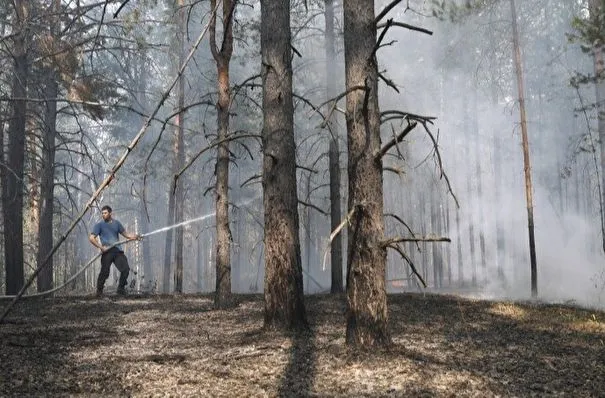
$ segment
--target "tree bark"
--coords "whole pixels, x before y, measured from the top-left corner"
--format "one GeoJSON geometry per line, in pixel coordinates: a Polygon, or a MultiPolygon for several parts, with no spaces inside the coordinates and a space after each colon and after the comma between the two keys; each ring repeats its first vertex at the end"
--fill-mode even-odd
{"type": "Polygon", "coordinates": [[[27,29],[29,15],[29,3],[25,0],[14,0],[14,7],[16,12],[17,30],[14,35],[14,45],[13,49],[14,71],[12,86],[12,117],[9,123],[6,167],[2,167],[2,182],[4,227],[6,295],[16,295],[24,285],[23,217],[24,178],[25,143],[26,125],[26,103],[28,75],[27,37],[29,36],[27,29]]]}
{"type": "Polygon", "coordinates": [[[376,37],[374,0],[349,0],[343,3],[344,14],[345,73],[347,90],[359,85],[366,88],[349,91],[346,97],[346,118],[348,145],[348,209],[355,212],[348,231],[347,310],[346,343],[353,346],[385,345],[390,343],[385,282],[386,262],[386,248],[380,243],[384,238],[382,158],[376,156],[381,149],[380,126],[380,112],[378,102],[378,73],[375,53],[376,37]]]}
{"type": "Polygon", "coordinates": [[[300,248],[295,146],[293,120],[292,79],[292,58],[290,20],[290,0],[261,0],[261,45],[263,92],[263,129],[262,133],[263,155],[263,174],[262,178],[265,232],[264,243],[265,269],[265,280],[264,287],[265,309],[264,323],[266,327],[273,327],[291,329],[306,328],[307,324],[304,304],[302,270],[300,248]]]}
{"type": "MultiPolygon", "coordinates": [[[[331,133],[328,153],[329,163],[330,209],[330,215],[331,231],[335,230],[341,222],[342,217],[341,206],[341,197],[340,193],[341,185],[340,159],[339,142],[339,128],[337,123],[333,123],[335,118],[332,113],[329,120],[331,133]]],[[[337,95],[336,82],[336,68],[335,45],[334,20],[334,9],[333,0],[325,0],[325,35],[327,94],[328,99],[333,98],[337,95]]],[[[330,247],[331,253],[331,293],[343,293],[343,282],[342,236],[339,234],[334,237],[330,247]]]]}
{"type": "MultiPolygon", "coordinates": [[[[216,280],[214,302],[215,308],[225,308],[232,305],[231,256],[231,247],[232,235],[229,224],[229,143],[226,139],[229,134],[231,97],[230,82],[230,62],[233,50],[233,39],[232,26],[235,3],[231,0],[223,0],[222,10],[223,38],[218,48],[216,37],[216,15],[212,20],[210,26],[210,46],[213,57],[216,63],[218,78],[217,127],[217,137],[219,141],[224,140],[217,149],[215,196],[216,204],[216,280]]],[[[216,8],[216,0],[211,0],[211,9],[216,8]]]]}
{"type": "Polygon", "coordinates": [[[525,104],[524,83],[523,71],[516,12],[515,0],[510,0],[513,37],[513,45],[515,69],[517,82],[522,140],[524,167],[526,202],[528,221],[530,260],[531,286],[531,294],[533,298],[537,297],[538,292],[537,285],[537,266],[534,227],[533,202],[533,189],[531,175],[531,170],[527,123],[525,104]]]}

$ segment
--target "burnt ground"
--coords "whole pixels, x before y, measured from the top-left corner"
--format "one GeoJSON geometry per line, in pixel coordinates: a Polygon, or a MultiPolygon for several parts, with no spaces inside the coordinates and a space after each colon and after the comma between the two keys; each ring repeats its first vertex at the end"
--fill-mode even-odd
{"type": "Polygon", "coordinates": [[[310,296],[305,299],[312,332],[290,335],[262,330],[263,304],[261,296],[241,296],[237,307],[230,310],[214,310],[209,296],[159,296],[99,299],[80,297],[28,300],[18,303],[0,328],[0,396],[210,396],[240,397],[245,396],[450,397],[605,396],[605,313],[566,306],[480,301],[451,296],[405,294],[389,296],[390,322],[394,344],[390,349],[378,349],[362,352],[349,349],[344,344],[344,297],[310,296]]]}

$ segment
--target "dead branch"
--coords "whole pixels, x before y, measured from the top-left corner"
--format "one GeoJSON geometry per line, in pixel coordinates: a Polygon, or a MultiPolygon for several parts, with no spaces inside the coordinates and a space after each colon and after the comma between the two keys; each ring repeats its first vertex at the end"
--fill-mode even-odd
{"type": "Polygon", "coordinates": [[[407,262],[415,276],[420,280],[424,288],[428,287],[427,286],[426,282],[424,280],[418,272],[414,264],[411,259],[405,252],[401,247],[396,244],[392,244],[387,246],[387,247],[392,249],[398,252],[403,259],[407,262]]]}
{"type": "Polygon", "coordinates": [[[384,166],[382,171],[386,171],[391,172],[400,176],[406,173],[402,170],[398,168],[386,166],[384,166]]]}
{"type": "MultiPolygon", "coordinates": [[[[413,237],[416,237],[416,235],[411,228],[405,221],[395,214],[391,213],[387,213],[386,215],[385,213],[385,217],[390,217],[394,218],[398,221],[403,225],[405,226],[405,227],[408,231],[413,237]]],[[[420,245],[417,241],[416,244],[418,251],[421,251],[420,245]]]]}
{"type": "MultiPolygon", "coordinates": [[[[401,22],[397,22],[395,21],[390,24],[390,26],[395,26],[405,28],[414,31],[416,31],[430,35],[434,34],[433,33],[433,32],[427,29],[419,27],[409,24],[401,22]]],[[[377,29],[387,28],[388,21],[387,23],[382,23],[377,25],[377,29]]]]}
{"type": "Polygon", "coordinates": [[[237,140],[243,138],[261,138],[261,136],[257,134],[240,134],[238,135],[234,134],[223,139],[215,141],[205,147],[192,157],[188,163],[179,171],[174,175],[175,183],[187,169],[191,167],[196,160],[204,153],[213,148],[223,143],[232,141],[237,140]]]}
{"type": "Polygon", "coordinates": [[[333,240],[350,221],[354,214],[358,206],[353,207],[349,212],[342,221],[331,233],[324,252],[322,268],[325,272],[326,267],[326,263],[328,250],[331,246],[333,240]]]}
{"type": "Polygon", "coordinates": [[[451,184],[447,175],[444,170],[440,153],[438,147],[437,141],[433,135],[430,131],[425,121],[425,123],[422,123],[425,130],[429,136],[434,146],[435,154],[437,158],[438,165],[440,169],[440,178],[444,178],[446,182],[447,187],[448,191],[454,199],[457,208],[460,208],[460,206],[457,198],[453,191],[451,184]]]}
{"type": "Polygon", "coordinates": [[[379,21],[383,18],[395,7],[403,0],[394,0],[386,6],[376,17],[373,24],[378,25],[379,21]]]}
{"type": "Polygon", "coordinates": [[[392,147],[396,145],[400,142],[417,126],[417,122],[410,122],[403,131],[382,147],[379,152],[375,155],[375,159],[378,160],[382,158],[392,147]]]}
{"type": "Polygon", "coordinates": [[[119,14],[124,7],[128,4],[130,0],[125,0],[119,7],[114,14],[113,17],[115,20],[119,15],[119,14]]]}
{"type": "Polygon", "coordinates": [[[252,176],[243,182],[240,186],[240,188],[241,188],[248,184],[253,182],[255,180],[261,179],[262,176],[260,175],[254,175],[252,176]]]}
{"type": "Polygon", "coordinates": [[[451,242],[451,239],[447,237],[435,236],[428,235],[426,236],[398,237],[390,238],[385,240],[380,243],[384,247],[394,244],[404,242],[451,242]]]}
{"type": "Polygon", "coordinates": [[[400,93],[400,92],[396,85],[392,80],[385,77],[383,73],[379,72],[378,73],[378,77],[388,86],[392,88],[398,93],[400,93]]]}
{"type": "Polygon", "coordinates": [[[380,34],[376,42],[371,54],[370,59],[374,59],[375,56],[377,51],[381,46],[382,41],[384,38],[389,28],[392,24],[393,23],[393,19],[388,19],[386,23],[385,28],[380,34]]]}
{"type": "Polygon", "coordinates": [[[315,209],[315,210],[324,215],[328,215],[328,213],[324,211],[324,210],[313,204],[309,202],[304,201],[299,199],[298,202],[298,203],[303,205],[304,206],[315,209]]]}
{"type": "Polygon", "coordinates": [[[436,120],[436,117],[430,116],[425,116],[397,110],[388,110],[381,112],[381,125],[388,121],[393,120],[399,120],[403,119],[408,121],[412,120],[420,122],[428,122],[432,123],[433,120],[436,120]]]}
{"type": "MultiPolygon", "coordinates": [[[[397,154],[398,158],[404,161],[405,161],[405,158],[399,147],[399,143],[396,142],[395,145],[396,151],[397,149],[397,154]]],[[[396,138],[395,129],[392,123],[391,126],[391,130],[393,138],[396,138]]]]}
{"type": "MultiPolygon", "coordinates": [[[[338,101],[350,93],[357,90],[367,90],[367,86],[363,85],[358,85],[349,88],[343,92],[332,98],[327,100],[320,104],[317,108],[320,109],[325,105],[329,103],[333,104],[329,112],[324,120],[330,120],[331,116],[336,108],[338,101]]],[[[320,128],[324,128],[323,124],[320,128]]]]}

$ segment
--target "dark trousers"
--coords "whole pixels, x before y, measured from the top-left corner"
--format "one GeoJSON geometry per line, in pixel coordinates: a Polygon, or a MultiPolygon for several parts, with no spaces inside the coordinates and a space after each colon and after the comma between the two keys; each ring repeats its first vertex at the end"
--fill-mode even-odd
{"type": "Polygon", "coordinates": [[[120,272],[118,290],[123,290],[126,286],[129,273],[129,266],[127,258],[122,251],[111,251],[102,254],[101,259],[101,270],[98,276],[97,285],[97,291],[102,292],[106,281],[109,277],[111,264],[114,263],[117,268],[120,272]]]}

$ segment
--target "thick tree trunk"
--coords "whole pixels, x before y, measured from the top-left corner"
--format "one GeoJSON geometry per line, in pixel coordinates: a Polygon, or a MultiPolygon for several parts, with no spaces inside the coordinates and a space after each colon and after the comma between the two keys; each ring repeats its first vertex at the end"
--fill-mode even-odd
{"type": "Polygon", "coordinates": [[[265,226],[264,248],[265,262],[265,313],[264,322],[266,327],[275,327],[293,329],[307,326],[304,302],[300,247],[296,168],[296,157],[293,122],[292,77],[292,57],[290,23],[290,0],[261,0],[261,44],[263,91],[263,129],[262,133],[263,155],[263,194],[265,226]]]}
{"type": "Polygon", "coordinates": [[[537,266],[534,227],[533,202],[533,190],[531,174],[530,154],[527,127],[527,121],[525,105],[524,83],[523,72],[516,13],[515,0],[510,0],[513,37],[513,45],[515,69],[517,82],[522,140],[524,167],[526,202],[528,221],[528,225],[530,257],[531,287],[531,293],[532,297],[536,298],[538,293],[537,284],[537,266]]]}
{"type": "MultiPolygon", "coordinates": [[[[54,71],[49,71],[45,93],[45,97],[52,100],[46,102],[45,106],[44,125],[42,148],[42,156],[43,164],[40,187],[40,218],[38,234],[39,238],[39,243],[37,257],[37,266],[41,268],[46,257],[51,251],[53,247],[53,230],[54,196],[55,148],[57,103],[53,99],[57,97],[58,93],[58,84],[54,71]]],[[[53,285],[53,259],[51,257],[45,266],[37,276],[37,289],[39,293],[51,289],[53,285]]]]}
{"type": "MultiPolygon", "coordinates": [[[[217,152],[215,193],[216,197],[216,234],[217,238],[216,251],[216,280],[214,302],[216,308],[225,308],[232,305],[231,248],[232,235],[229,224],[229,142],[225,141],[218,146],[217,152]]],[[[216,37],[216,16],[212,20],[210,28],[210,45],[212,54],[217,66],[218,82],[217,125],[218,133],[216,138],[220,141],[228,138],[230,121],[229,116],[231,101],[230,78],[230,64],[233,48],[232,22],[235,4],[232,0],[224,0],[222,21],[224,34],[224,39],[218,48],[216,37]]],[[[211,0],[211,8],[216,8],[216,0],[211,0]]]]}
{"type": "MultiPolygon", "coordinates": [[[[330,126],[331,134],[330,139],[328,156],[329,160],[330,198],[330,217],[331,231],[334,231],[342,221],[341,206],[341,196],[340,192],[341,186],[340,158],[339,143],[339,128],[337,123],[333,123],[335,117],[331,114],[330,126]]],[[[333,0],[325,0],[325,35],[327,94],[328,99],[335,97],[338,93],[336,87],[336,68],[335,45],[334,20],[334,9],[333,0]]],[[[331,293],[340,293],[344,291],[343,282],[342,235],[339,234],[333,238],[330,248],[331,252],[331,293]]]]}
{"type": "Polygon", "coordinates": [[[378,102],[378,73],[375,53],[376,37],[374,0],[349,0],[344,3],[344,33],[346,86],[349,91],[346,97],[346,117],[348,144],[349,211],[354,211],[348,233],[347,306],[346,340],[348,345],[359,346],[390,344],[385,283],[386,249],[381,242],[384,238],[382,158],[376,158],[381,148],[380,127],[380,112],[378,102]],[[360,86],[366,89],[354,89],[360,86]]]}
{"type": "Polygon", "coordinates": [[[27,34],[28,2],[24,0],[14,0],[14,6],[19,26],[14,36],[14,46],[13,50],[14,68],[12,87],[12,117],[9,122],[7,159],[6,163],[7,167],[2,167],[2,182],[4,226],[6,294],[11,295],[17,294],[24,284],[23,218],[24,174],[26,119],[26,105],[28,70],[27,47],[27,34]]]}

